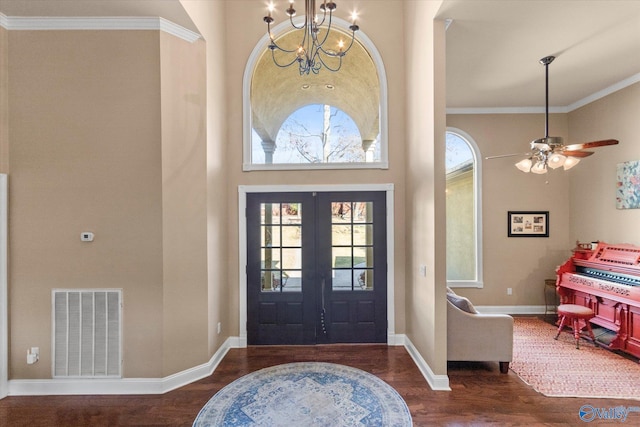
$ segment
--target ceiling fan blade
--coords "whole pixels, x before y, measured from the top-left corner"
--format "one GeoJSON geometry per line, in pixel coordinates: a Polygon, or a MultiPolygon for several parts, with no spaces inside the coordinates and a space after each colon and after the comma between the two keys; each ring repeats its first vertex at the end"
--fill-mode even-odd
{"type": "Polygon", "coordinates": [[[508,157],[521,156],[531,156],[532,153],[513,153],[511,154],[505,154],[501,155],[489,156],[485,157],[486,160],[502,158],[508,157]]]}
{"type": "Polygon", "coordinates": [[[581,158],[587,157],[592,155],[595,152],[587,151],[568,151],[564,150],[562,153],[563,155],[581,158]]]}
{"type": "Polygon", "coordinates": [[[578,144],[574,144],[568,145],[564,147],[564,151],[573,151],[611,145],[615,145],[619,143],[619,141],[614,139],[606,139],[608,140],[603,140],[584,143],[578,144]]]}

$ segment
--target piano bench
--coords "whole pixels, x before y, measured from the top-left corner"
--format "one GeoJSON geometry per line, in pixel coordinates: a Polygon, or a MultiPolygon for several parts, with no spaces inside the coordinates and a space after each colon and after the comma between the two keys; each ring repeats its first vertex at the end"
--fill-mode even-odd
{"type": "Polygon", "coordinates": [[[572,304],[562,304],[557,307],[557,313],[560,319],[560,323],[557,334],[554,338],[557,340],[565,325],[568,326],[570,321],[576,342],[576,348],[579,349],[579,342],[581,334],[580,332],[582,328],[580,325],[580,321],[584,321],[588,333],[594,344],[597,346],[594,335],[591,328],[589,320],[595,316],[595,315],[592,309],[580,305],[572,304]]]}

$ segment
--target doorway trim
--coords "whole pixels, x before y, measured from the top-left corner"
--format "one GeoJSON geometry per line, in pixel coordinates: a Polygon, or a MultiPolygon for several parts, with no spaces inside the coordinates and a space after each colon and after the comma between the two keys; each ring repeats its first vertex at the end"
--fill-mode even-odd
{"type": "Polygon", "coordinates": [[[387,215],[386,219],[387,241],[387,345],[404,345],[403,337],[395,335],[395,314],[394,307],[395,303],[394,260],[394,184],[342,184],[338,185],[238,185],[238,232],[239,238],[238,245],[239,251],[238,255],[239,299],[239,347],[247,347],[247,280],[246,276],[247,260],[247,234],[246,211],[246,193],[312,192],[331,192],[384,191],[386,195],[386,207],[387,215]]]}
{"type": "Polygon", "coordinates": [[[9,394],[8,385],[8,336],[9,332],[8,325],[8,270],[7,266],[8,250],[8,182],[8,178],[7,174],[0,174],[0,400],[9,394]]]}

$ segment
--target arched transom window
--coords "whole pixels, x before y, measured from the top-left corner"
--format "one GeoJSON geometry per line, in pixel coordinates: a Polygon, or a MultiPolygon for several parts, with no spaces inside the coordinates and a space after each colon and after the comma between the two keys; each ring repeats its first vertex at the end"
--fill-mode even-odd
{"type": "MultiPolygon", "coordinates": [[[[245,69],[244,89],[244,170],[338,168],[387,168],[386,114],[386,79],[382,62],[374,46],[360,30],[353,47],[343,59],[342,67],[337,73],[322,69],[319,74],[300,75],[298,67],[280,68],[274,64],[266,35],[256,47],[245,69]]],[[[295,43],[298,34],[294,32],[280,34],[277,38],[279,46],[295,43]]],[[[345,28],[350,24],[334,17],[334,22],[345,28]]]]}

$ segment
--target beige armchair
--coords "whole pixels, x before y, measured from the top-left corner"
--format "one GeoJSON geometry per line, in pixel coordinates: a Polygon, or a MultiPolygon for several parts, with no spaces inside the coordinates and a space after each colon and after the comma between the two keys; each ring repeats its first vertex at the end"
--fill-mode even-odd
{"type": "Polygon", "coordinates": [[[450,291],[447,296],[447,361],[495,361],[499,362],[501,373],[508,373],[509,365],[512,359],[513,341],[513,318],[505,314],[484,314],[478,313],[468,299],[461,297],[450,291]]]}

